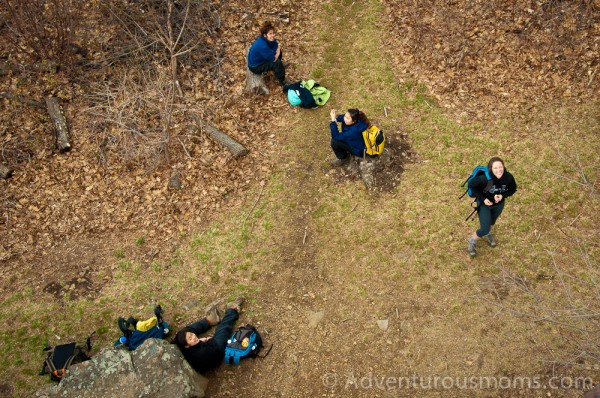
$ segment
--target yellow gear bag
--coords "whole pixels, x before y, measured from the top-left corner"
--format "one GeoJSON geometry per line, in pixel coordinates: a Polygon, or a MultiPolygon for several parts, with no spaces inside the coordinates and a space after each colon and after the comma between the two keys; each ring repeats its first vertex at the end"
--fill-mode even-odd
{"type": "Polygon", "coordinates": [[[379,155],[383,152],[385,141],[385,136],[382,130],[380,130],[376,125],[372,125],[362,132],[363,138],[366,146],[365,153],[366,155],[375,156],[379,155]]]}
{"type": "Polygon", "coordinates": [[[136,329],[142,332],[145,332],[156,326],[158,321],[156,316],[154,316],[144,321],[138,321],[136,325],[136,329]]]}

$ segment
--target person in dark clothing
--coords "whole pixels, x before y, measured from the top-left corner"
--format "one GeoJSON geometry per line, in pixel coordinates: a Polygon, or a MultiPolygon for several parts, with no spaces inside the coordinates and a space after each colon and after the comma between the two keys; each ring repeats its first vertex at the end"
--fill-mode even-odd
{"type": "Polygon", "coordinates": [[[331,166],[341,166],[350,161],[351,155],[359,157],[363,157],[366,147],[362,133],[365,130],[369,127],[370,123],[366,115],[357,109],[351,108],[344,114],[336,115],[336,109],[330,110],[330,117],[331,147],[337,159],[331,162],[331,166]],[[339,131],[337,122],[341,123],[341,132],[339,131]]]}
{"type": "Polygon", "coordinates": [[[475,196],[477,201],[477,211],[480,224],[479,228],[468,240],[468,252],[472,257],[476,256],[476,244],[479,238],[485,238],[491,247],[496,247],[496,241],[491,233],[491,229],[504,209],[505,198],[512,196],[517,191],[517,185],[515,180],[511,173],[506,170],[502,159],[498,157],[493,157],[488,163],[488,169],[492,181],[488,181],[485,175],[480,175],[472,179],[468,185],[475,196]]]}
{"type": "Polygon", "coordinates": [[[282,60],[282,53],[281,46],[275,38],[275,32],[273,24],[269,22],[265,22],[260,29],[260,35],[251,46],[249,50],[247,63],[250,71],[256,74],[261,74],[268,71],[273,71],[276,78],[281,86],[285,86],[286,82],[285,77],[285,67],[282,60]]]}
{"type": "Polygon", "coordinates": [[[215,308],[209,316],[200,320],[181,329],[176,335],[173,341],[179,348],[187,361],[194,369],[200,373],[205,373],[219,366],[224,360],[224,358],[227,341],[232,334],[235,321],[239,318],[240,307],[245,298],[241,297],[227,304],[227,309],[222,320],[215,308]],[[199,336],[207,331],[213,326],[218,324],[217,328],[213,337],[206,337],[200,338],[199,336]]]}

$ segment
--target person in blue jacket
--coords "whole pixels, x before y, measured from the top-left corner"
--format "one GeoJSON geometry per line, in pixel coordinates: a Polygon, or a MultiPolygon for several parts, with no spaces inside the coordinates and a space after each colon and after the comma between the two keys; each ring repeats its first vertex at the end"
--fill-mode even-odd
{"type": "Polygon", "coordinates": [[[275,30],[272,22],[265,22],[260,29],[260,35],[251,46],[248,55],[248,67],[253,73],[258,74],[268,71],[273,71],[276,78],[281,86],[285,86],[285,67],[282,60],[282,53],[281,46],[275,38],[275,30]]]}
{"type": "Polygon", "coordinates": [[[366,146],[363,137],[362,132],[368,128],[370,123],[366,115],[361,111],[352,107],[344,114],[336,115],[336,109],[331,109],[330,114],[331,147],[337,158],[331,162],[331,166],[341,166],[349,162],[352,156],[363,157],[366,146]],[[341,122],[341,132],[339,131],[337,122],[341,122]]]}

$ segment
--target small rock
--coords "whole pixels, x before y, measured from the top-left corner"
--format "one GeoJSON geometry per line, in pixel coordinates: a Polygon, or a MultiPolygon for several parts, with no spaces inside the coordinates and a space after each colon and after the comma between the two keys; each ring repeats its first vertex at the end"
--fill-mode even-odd
{"type": "Polygon", "coordinates": [[[180,178],[178,174],[175,174],[169,178],[168,184],[168,188],[171,189],[178,189],[178,191],[182,187],[180,178]]]}
{"type": "Polygon", "coordinates": [[[309,314],[309,322],[308,326],[314,329],[321,322],[324,317],[325,313],[325,311],[320,311],[318,312],[314,312],[309,314]]]}
{"type": "Polygon", "coordinates": [[[377,320],[377,324],[380,329],[384,331],[385,331],[388,329],[389,325],[389,321],[387,319],[385,320],[377,320]]]}
{"type": "Polygon", "coordinates": [[[200,304],[200,300],[198,299],[192,299],[183,305],[183,307],[186,311],[190,311],[188,310],[198,307],[200,304]]]}

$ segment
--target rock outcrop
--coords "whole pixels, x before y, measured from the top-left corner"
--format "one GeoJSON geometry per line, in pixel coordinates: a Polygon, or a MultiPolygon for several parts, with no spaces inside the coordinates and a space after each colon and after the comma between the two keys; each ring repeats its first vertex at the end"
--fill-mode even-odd
{"type": "Polygon", "coordinates": [[[156,397],[165,398],[201,398],[205,396],[208,379],[194,371],[184,358],[178,348],[164,340],[154,339],[149,339],[134,351],[127,351],[124,347],[104,349],[90,360],[70,367],[62,381],[57,385],[49,385],[37,391],[34,397],[43,398],[73,398],[78,397],[101,398],[113,397],[126,398],[156,397]]]}

